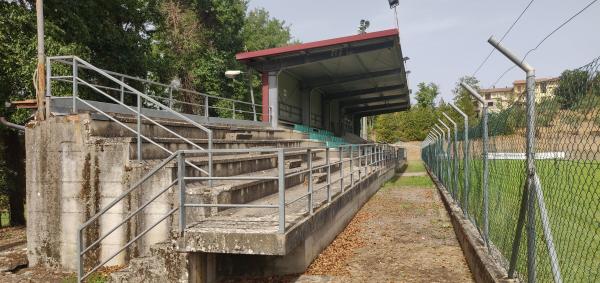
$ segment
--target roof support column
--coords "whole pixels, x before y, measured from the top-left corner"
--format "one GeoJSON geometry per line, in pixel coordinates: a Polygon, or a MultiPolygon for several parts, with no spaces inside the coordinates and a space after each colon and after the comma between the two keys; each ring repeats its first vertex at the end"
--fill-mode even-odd
{"type": "Polygon", "coordinates": [[[262,121],[265,122],[270,122],[270,118],[269,97],[269,78],[268,73],[263,73],[261,74],[262,84],[262,88],[261,92],[262,96],[262,121]]]}
{"type": "Polygon", "coordinates": [[[312,92],[312,88],[308,90],[302,90],[301,97],[302,97],[301,101],[302,117],[302,124],[308,126],[310,126],[310,97],[312,92]]]}
{"type": "Polygon", "coordinates": [[[278,105],[278,72],[268,72],[268,99],[271,118],[271,126],[275,129],[278,125],[279,116],[278,105]]]}

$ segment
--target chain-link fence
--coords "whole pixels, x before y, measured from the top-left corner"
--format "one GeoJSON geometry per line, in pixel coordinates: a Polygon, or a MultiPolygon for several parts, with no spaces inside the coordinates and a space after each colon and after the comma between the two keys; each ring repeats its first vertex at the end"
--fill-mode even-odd
{"type": "MultiPolygon", "coordinates": [[[[600,282],[600,57],[578,69],[565,71],[551,90],[541,83],[534,85],[533,105],[528,106],[526,90],[504,109],[487,114],[484,107],[483,115],[487,115],[487,129],[483,117],[464,130],[440,123],[423,144],[423,159],[433,176],[438,179],[449,192],[468,218],[479,230],[483,239],[488,240],[489,250],[508,271],[510,275],[527,281],[550,282],[600,282]],[[531,145],[532,158],[528,157],[527,145],[531,145]],[[527,126],[529,121],[535,126],[529,132],[527,126]],[[486,143],[485,130],[489,136],[486,143]],[[529,158],[532,166],[528,166],[529,158]]],[[[445,121],[451,122],[447,115],[445,121]]]]}

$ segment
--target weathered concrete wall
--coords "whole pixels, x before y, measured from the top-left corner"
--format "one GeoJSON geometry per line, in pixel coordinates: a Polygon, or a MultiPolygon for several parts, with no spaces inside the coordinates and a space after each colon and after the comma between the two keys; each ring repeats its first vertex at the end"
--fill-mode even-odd
{"type": "Polygon", "coordinates": [[[503,256],[492,244],[490,249],[487,248],[477,229],[469,220],[465,218],[459,206],[455,203],[445,187],[439,181],[439,180],[428,171],[437,188],[445,207],[449,214],[456,236],[465,256],[467,262],[476,282],[484,282],[515,283],[520,281],[517,279],[509,279],[506,270],[499,261],[498,258],[503,256]],[[490,250],[496,257],[490,255],[490,250]]]}
{"type": "MultiPolygon", "coordinates": [[[[28,257],[31,265],[58,266],[75,271],[77,264],[77,235],[79,226],[124,191],[154,164],[150,162],[139,164],[130,162],[130,138],[107,138],[91,136],[90,129],[95,121],[85,114],[59,117],[53,117],[45,121],[28,125],[26,132],[26,148],[28,221],[36,225],[27,225],[28,247],[28,257]]],[[[146,224],[161,216],[172,207],[172,197],[168,193],[145,210],[143,215],[118,229],[104,240],[98,249],[90,250],[85,262],[90,264],[106,258],[130,239],[134,233],[143,230],[146,224]]],[[[171,170],[167,168],[138,189],[144,191],[143,198],[135,194],[117,204],[95,223],[89,226],[83,236],[88,245],[123,219],[129,210],[136,207],[156,191],[170,183],[172,176],[171,170]]],[[[150,244],[166,239],[169,234],[170,218],[145,237],[135,250],[137,254],[147,251],[150,244]]],[[[122,253],[110,261],[108,265],[123,264],[130,256],[126,251],[122,253]]]]}

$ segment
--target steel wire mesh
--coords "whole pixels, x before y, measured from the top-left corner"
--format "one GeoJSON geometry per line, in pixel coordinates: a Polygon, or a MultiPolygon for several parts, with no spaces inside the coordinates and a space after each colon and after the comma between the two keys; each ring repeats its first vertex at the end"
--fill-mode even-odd
{"type": "MultiPolygon", "coordinates": [[[[535,171],[540,180],[543,203],[536,199],[535,246],[535,281],[548,282],[555,280],[551,266],[552,257],[542,222],[542,208],[546,211],[563,282],[600,282],[600,60],[600,56],[582,68],[564,71],[553,88],[543,81],[536,83],[535,118],[535,171]]],[[[522,198],[527,177],[526,150],[526,128],[527,114],[525,102],[525,93],[521,93],[505,108],[489,114],[488,119],[489,136],[488,149],[489,238],[493,249],[499,251],[501,264],[509,268],[522,198]]],[[[459,141],[451,139],[450,143],[458,142],[458,151],[454,153],[453,146],[448,147],[448,141],[439,139],[424,144],[423,159],[431,173],[449,190],[454,190],[456,203],[467,213],[468,218],[483,234],[483,153],[482,124],[480,119],[469,128],[469,139],[465,142],[462,131],[458,133],[459,141]],[[458,188],[453,188],[452,179],[445,175],[447,165],[458,171],[458,188]],[[468,143],[469,168],[465,171],[464,142],[468,143]],[[468,174],[469,186],[465,189],[464,182],[465,174],[468,174]],[[453,168],[453,159],[458,159],[458,168],[453,168]],[[468,200],[465,207],[465,195],[468,200]]],[[[527,232],[523,228],[515,267],[516,277],[527,280],[527,232]]]]}

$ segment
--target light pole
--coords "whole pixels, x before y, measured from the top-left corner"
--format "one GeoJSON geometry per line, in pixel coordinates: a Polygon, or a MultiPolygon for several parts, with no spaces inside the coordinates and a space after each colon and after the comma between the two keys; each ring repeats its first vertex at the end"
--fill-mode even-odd
{"type": "Polygon", "coordinates": [[[252,77],[251,68],[249,72],[245,72],[238,70],[227,70],[224,75],[228,78],[233,79],[235,82],[235,78],[242,73],[247,74],[249,85],[253,114],[253,121],[257,121],[256,109],[254,95],[252,84],[252,77]]]}

